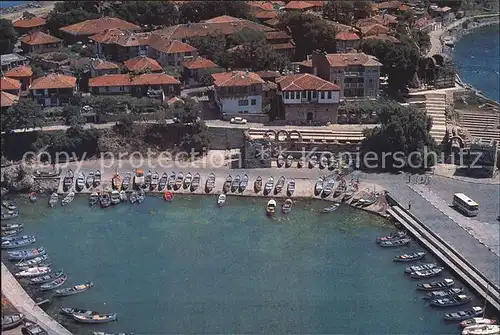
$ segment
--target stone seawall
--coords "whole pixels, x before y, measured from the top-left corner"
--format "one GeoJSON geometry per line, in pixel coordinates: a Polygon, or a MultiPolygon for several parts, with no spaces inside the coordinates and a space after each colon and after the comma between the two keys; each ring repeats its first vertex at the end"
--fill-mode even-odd
{"type": "Polygon", "coordinates": [[[215,150],[238,149],[244,148],[245,144],[245,137],[244,128],[238,128],[216,127],[209,127],[208,131],[210,142],[210,148],[215,150]]]}

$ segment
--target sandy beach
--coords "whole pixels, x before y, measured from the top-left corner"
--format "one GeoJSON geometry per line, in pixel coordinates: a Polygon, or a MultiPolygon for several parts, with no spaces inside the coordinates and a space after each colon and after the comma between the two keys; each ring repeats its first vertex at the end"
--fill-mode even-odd
{"type": "Polygon", "coordinates": [[[57,1],[43,1],[45,2],[41,2],[43,7],[39,8],[23,8],[18,11],[6,13],[2,10],[1,14],[1,18],[7,19],[13,21],[14,21],[22,17],[23,12],[28,12],[38,16],[47,14],[52,10],[54,6],[57,1]]]}

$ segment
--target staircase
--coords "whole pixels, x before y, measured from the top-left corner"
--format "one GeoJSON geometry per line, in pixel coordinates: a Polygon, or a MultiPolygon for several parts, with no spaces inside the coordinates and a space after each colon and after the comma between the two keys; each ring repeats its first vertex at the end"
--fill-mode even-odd
{"type": "Polygon", "coordinates": [[[468,131],[471,137],[470,139],[474,142],[474,138],[481,139],[480,142],[484,143],[488,143],[492,140],[500,141],[500,113],[493,111],[460,111],[460,125],[468,131]]]}
{"type": "MultiPolygon", "coordinates": [[[[329,143],[333,142],[346,143],[346,142],[353,143],[357,143],[363,140],[365,137],[362,130],[354,129],[337,129],[333,130],[329,129],[299,129],[303,141],[310,142],[329,143]]],[[[259,139],[264,138],[266,133],[272,137],[273,135],[266,129],[260,129],[252,128],[248,130],[248,135],[253,139],[259,139]]],[[[296,132],[292,132],[289,137],[293,140],[299,140],[299,136],[296,132]]],[[[279,137],[283,138],[284,134],[279,137]]],[[[289,131],[291,129],[284,129],[289,131]]]]}
{"type": "Polygon", "coordinates": [[[425,106],[426,112],[428,116],[432,117],[433,123],[430,133],[437,143],[441,143],[446,133],[446,118],[445,114],[446,104],[446,93],[429,93],[425,95],[425,106]]]}

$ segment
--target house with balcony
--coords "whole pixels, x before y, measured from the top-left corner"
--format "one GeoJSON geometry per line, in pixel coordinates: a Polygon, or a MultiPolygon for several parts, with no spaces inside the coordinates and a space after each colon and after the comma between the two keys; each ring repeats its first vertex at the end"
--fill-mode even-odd
{"type": "Polygon", "coordinates": [[[22,65],[11,69],[4,73],[5,77],[11,78],[17,80],[21,83],[21,89],[20,87],[21,92],[27,92],[31,84],[33,73],[31,67],[24,65],[22,65]]]}
{"type": "Polygon", "coordinates": [[[60,106],[65,104],[69,104],[76,90],[77,84],[76,86],[77,79],[76,77],[55,73],[51,73],[47,75],[33,80],[31,85],[29,88],[32,98],[41,105],[46,106],[60,106]]]}
{"type": "Polygon", "coordinates": [[[45,31],[46,19],[38,16],[36,16],[31,18],[27,18],[23,17],[19,19],[14,21],[12,24],[15,30],[18,34],[19,36],[37,31],[45,31]]]}
{"type": "Polygon", "coordinates": [[[340,87],[340,95],[341,99],[364,98],[374,99],[378,97],[380,85],[380,69],[382,64],[373,56],[362,53],[350,53],[330,54],[315,51],[312,55],[312,64],[313,74],[319,77],[331,82],[340,87]]]}
{"type": "Polygon", "coordinates": [[[340,100],[340,87],[328,81],[307,73],[301,73],[284,76],[277,79],[277,85],[279,100],[279,115],[284,119],[292,122],[337,123],[338,113],[338,108],[340,100]]]}
{"type": "Polygon", "coordinates": [[[149,33],[140,33],[129,30],[125,30],[116,28],[107,29],[89,37],[90,40],[96,42],[98,56],[105,59],[120,62],[143,55],[146,55],[148,46],[149,33]]]}
{"type": "Polygon", "coordinates": [[[74,24],[60,28],[58,28],[67,44],[73,44],[79,41],[86,43],[89,37],[111,29],[118,29],[128,31],[141,31],[141,27],[118,18],[105,16],[97,19],[87,20],[74,24]]]}
{"type": "Polygon", "coordinates": [[[21,84],[20,81],[15,79],[2,76],[0,79],[0,90],[18,96],[20,93],[21,88],[21,84]]]}
{"type": "Polygon", "coordinates": [[[197,49],[190,45],[179,40],[166,38],[162,36],[155,35],[150,38],[148,49],[148,56],[155,59],[163,66],[181,66],[186,60],[197,57],[198,53],[197,49]]]}
{"type": "Polygon", "coordinates": [[[267,41],[275,51],[282,54],[286,57],[290,59],[294,56],[295,49],[295,45],[294,45],[290,36],[286,32],[282,31],[272,31],[270,32],[266,32],[265,35],[267,41]]]}
{"type": "Polygon", "coordinates": [[[218,68],[217,64],[210,60],[202,57],[197,57],[189,59],[183,63],[183,80],[185,84],[190,85],[196,85],[200,83],[202,79],[203,71],[218,68]]]}
{"type": "Polygon", "coordinates": [[[121,71],[119,65],[113,62],[98,58],[96,59],[92,59],[90,63],[90,75],[91,77],[95,77],[102,76],[108,74],[117,74],[121,71]]]}
{"type": "Polygon", "coordinates": [[[149,72],[155,73],[159,73],[163,72],[163,69],[159,63],[154,59],[144,56],[140,56],[133,58],[126,61],[124,63],[125,68],[130,72],[140,73],[149,72]]]}
{"type": "Polygon", "coordinates": [[[21,49],[26,53],[36,53],[40,54],[43,53],[56,52],[62,47],[63,43],[61,39],[39,31],[35,31],[21,38],[21,49]]]}

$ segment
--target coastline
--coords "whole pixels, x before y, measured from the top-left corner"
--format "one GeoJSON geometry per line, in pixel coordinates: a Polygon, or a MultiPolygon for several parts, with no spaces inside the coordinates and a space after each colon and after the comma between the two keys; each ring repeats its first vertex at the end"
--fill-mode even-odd
{"type": "Polygon", "coordinates": [[[38,16],[48,14],[54,7],[57,1],[42,1],[36,2],[34,3],[38,3],[41,7],[29,7],[30,2],[23,4],[11,7],[1,8],[1,18],[6,19],[13,21],[21,18],[24,12],[28,12],[38,16]]]}

